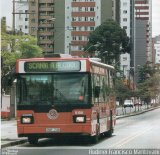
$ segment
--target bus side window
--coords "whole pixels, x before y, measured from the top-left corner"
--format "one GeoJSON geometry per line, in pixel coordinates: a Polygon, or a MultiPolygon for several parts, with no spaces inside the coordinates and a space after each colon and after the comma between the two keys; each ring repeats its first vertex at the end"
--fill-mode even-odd
{"type": "Polygon", "coordinates": [[[95,86],[94,91],[94,96],[95,98],[99,98],[100,92],[100,86],[95,86]]]}

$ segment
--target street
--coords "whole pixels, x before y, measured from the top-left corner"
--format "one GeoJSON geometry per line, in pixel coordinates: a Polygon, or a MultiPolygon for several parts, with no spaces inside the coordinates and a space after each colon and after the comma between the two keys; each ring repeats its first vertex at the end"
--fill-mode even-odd
{"type": "Polygon", "coordinates": [[[102,149],[156,149],[160,149],[160,132],[159,134],[160,128],[160,109],[155,109],[155,110],[144,113],[143,114],[130,117],[128,117],[117,120],[117,124],[113,136],[109,138],[106,138],[102,137],[98,143],[94,145],[90,144],[79,137],[74,139],[68,138],[62,138],[58,140],[50,139],[45,139],[41,140],[37,146],[33,146],[28,143],[23,144],[18,146],[10,147],[8,149],[15,152],[19,155],[26,155],[30,154],[39,155],[43,154],[47,155],[54,154],[62,154],[60,155],[66,154],[70,154],[68,155],[74,154],[78,155],[79,154],[94,154],[94,150],[96,149],[100,151],[102,149]]]}

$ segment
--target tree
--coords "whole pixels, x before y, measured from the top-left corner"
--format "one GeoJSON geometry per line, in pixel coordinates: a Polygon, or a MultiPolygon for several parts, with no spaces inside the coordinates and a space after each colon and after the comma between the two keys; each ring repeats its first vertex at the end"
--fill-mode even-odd
{"type": "Polygon", "coordinates": [[[139,77],[138,82],[138,83],[142,83],[146,81],[144,80],[146,80],[150,77],[154,75],[155,71],[155,69],[150,66],[146,63],[144,66],[139,67],[138,72],[139,77]]]}
{"type": "Polygon", "coordinates": [[[148,78],[143,82],[138,84],[138,92],[140,93],[138,93],[140,98],[144,100],[147,100],[149,102],[152,98],[156,98],[159,94],[160,90],[160,75],[158,73],[154,73],[156,74],[152,74],[154,75],[148,78]]]}
{"type": "Polygon", "coordinates": [[[125,30],[120,27],[115,21],[111,20],[107,20],[107,21],[103,23],[92,32],[89,37],[89,41],[86,47],[85,46],[85,50],[89,48],[89,50],[88,51],[91,55],[93,50],[94,51],[98,50],[99,52],[98,57],[102,58],[105,62],[105,63],[112,64],[113,61],[117,62],[119,61],[119,57],[121,53],[125,53],[125,52],[129,53],[130,51],[130,42],[125,30]],[[96,48],[94,46],[97,42],[101,45],[100,46],[96,48]],[[90,48],[88,47],[92,47],[90,48]]]}
{"type": "Polygon", "coordinates": [[[119,100],[121,105],[122,103],[123,105],[124,100],[127,98],[129,98],[133,96],[133,94],[132,90],[131,90],[125,85],[124,84],[122,80],[117,78],[115,81],[115,88],[116,96],[119,100]]]}
{"type": "MultiPolygon", "coordinates": [[[[24,58],[39,57],[42,55],[42,49],[38,46],[35,44],[37,43],[36,38],[32,37],[28,35],[13,35],[12,32],[6,32],[5,29],[2,29],[1,38],[1,76],[2,88],[6,90],[6,89],[8,86],[8,79],[12,79],[13,77],[13,73],[15,72],[15,68],[16,60],[20,58],[24,58]]],[[[3,28],[3,23],[1,23],[2,25],[3,28]]]]}

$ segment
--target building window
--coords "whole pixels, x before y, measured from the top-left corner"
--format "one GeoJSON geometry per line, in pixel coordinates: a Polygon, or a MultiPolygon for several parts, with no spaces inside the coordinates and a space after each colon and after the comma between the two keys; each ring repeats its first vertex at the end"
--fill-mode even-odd
{"type": "Polygon", "coordinates": [[[29,26],[25,25],[25,29],[28,29],[28,27],[29,26]]]}
{"type": "Polygon", "coordinates": [[[88,11],[88,7],[85,7],[85,11],[87,12],[88,11]]]}
{"type": "Polygon", "coordinates": [[[127,27],[128,26],[123,26],[123,30],[124,28],[126,31],[127,27]]]}
{"type": "Polygon", "coordinates": [[[76,18],[74,17],[73,16],[72,21],[76,21],[76,18]]]}
{"type": "Polygon", "coordinates": [[[78,36],[78,40],[82,41],[80,40],[82,40],[82,36],[78,36]]]}
{"type": "Polygon", "coordinates": [[[94,18],[92,17],[91,16],[90,21],[94,21],[94,18]]]}
{"type": "Polygon", "coordinates": [[[28,21],[28,18],[25,18],[25,21],[28,21]]]}
{"type": "Polygon", "coordinates": [[[94,31],[94,27],[90,27],[90,31],[94,31]]]}
{"type": "Polygon", "coordinates": [[[83,49],[83,47],[82,46],[78,46],[78,50],[82,51],[83,49]]]}
{"type": "Polygon", "coordinates": [[[85,21],[88,21],[88,17],[85,17],[85,21]]]}
{"type": "Polygon", "coordinates": [[[127,14],[127,10],[123,10],[123,14],[127,14]]]}
{"type": "Polygon", "coordinates": [[[76,31],[76,27],[73,27],[73,31],[76,31]]]}
{"type": "Polygon", "coordinates": [[[82,31],[82,27],[79,27],[79,31],[82,31]]]}
{"type": "Polygon", "coordinates": [[[88,31],[88,27],[86,25],[85,27],[85,31],[88,31]]]}
{"type": "Polygon", "coordinates": [[[78,21],[82,21],[82,17],[80,17],[79,16],[78,21]]]}
{"type": "Polygon", "coordinates": [[[91,6],[90,11],[94,11],[94,7],[92,7],[91,6]]]}
{"type": "Polygon", "coordinates": [[[127,61],[127,57],[123,57],[123,61],[127,61]]]}
{"type": "Polygon", "coordinates": [[[127,20],[127,18],[123,18],[123,21],[126,22],[127,20]]]}
{"type": "Polygon", "coordinates": [[[31,18],[31,22],[34,23],[37,21],[33,18],[32,20],[31,18]]]}
{"type": "Polygon", "coordinates": [[[76,40],[76,36],[74,36],[73,35],[72,40],[76,40]]]}
{"type": "Polygon", "coordinates": [[[78,10],[80,12],[82,12],[82,7],[79,7],[78,10]]]}

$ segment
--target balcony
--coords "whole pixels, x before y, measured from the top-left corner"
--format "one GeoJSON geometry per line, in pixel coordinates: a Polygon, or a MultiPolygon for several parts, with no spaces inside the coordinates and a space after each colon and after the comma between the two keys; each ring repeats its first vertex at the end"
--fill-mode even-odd
{"type": "Polygon", "coordinates": [[[43,39],[42,41],[40,38],[39,43],[40,44],[53,44],[53,40],[43,39]]]}
{"type": "Polygon", "coordinates": [[[55,49],[51,48],[42,47],[44,52],[50,53],[48,52],[53,52],[54,50],[55,49]]]}
{"type": "Polygon", "coordinates": [[[47,7],[41,7],[40,6],[39,11],[54,11],[54,8],[53,7],[49,7],[45,6],[47,7]]]}
{"type": "Polygon", "coordinates": [[[46,27],[53,28],[54,26],[54,24],[50,23],[41,23],[40,22],[39,27],[46,27]]]}
{"type": "Polygon", "coordinates": [[[55,17],[53,16],[55,15],[40,15],[39,18],[40,19],[48,20],[55,17]]]}
{"type": "Polygon", "coordinates": [[[39,3],[45,3],[43,2],[48,3],[54,3],[56,1],[54,0],[44,0],[46,1],[42,0],[39,0],[39,3]]]}
{"type": "Polygon", "coordinates": [[[55,34],[53,33],[55,32],[45,31],[39,31],[39,35],[45,36],[44,35],[46,36],[55,34]]]}

